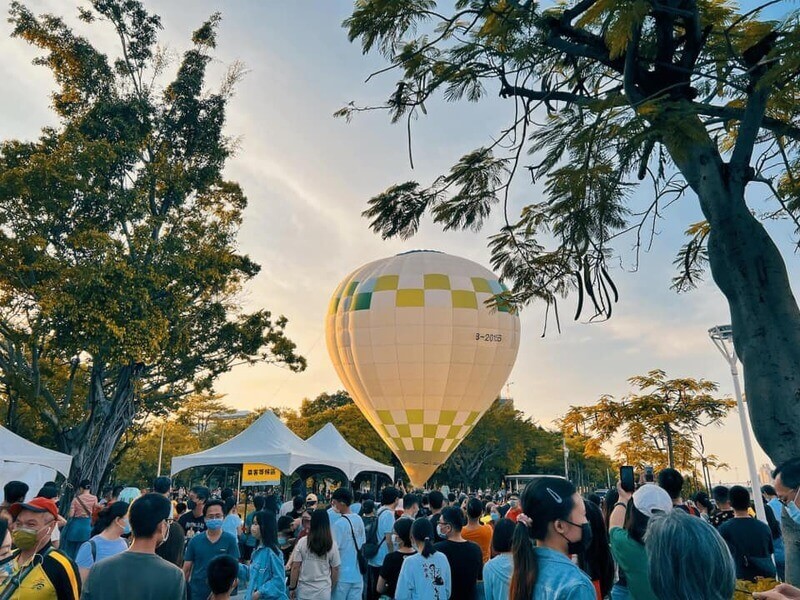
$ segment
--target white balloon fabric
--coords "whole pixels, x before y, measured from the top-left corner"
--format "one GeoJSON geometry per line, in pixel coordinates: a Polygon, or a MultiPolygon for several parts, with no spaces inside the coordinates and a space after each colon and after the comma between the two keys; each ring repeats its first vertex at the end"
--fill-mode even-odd
{"type": "Polygon", "coordinates": [[[492,272],[470,260],[434,251],[414,251],[366,264],[346,277],[334,292],[327,315],[326,336],[328,349],[336,371],[358,407],[402,463],[415,486],[422,486],[464,439],[498,395],[515,362],[519,345],[520,325],[518,314],[507,305],[488,302],[507,289],[492,272]]]}

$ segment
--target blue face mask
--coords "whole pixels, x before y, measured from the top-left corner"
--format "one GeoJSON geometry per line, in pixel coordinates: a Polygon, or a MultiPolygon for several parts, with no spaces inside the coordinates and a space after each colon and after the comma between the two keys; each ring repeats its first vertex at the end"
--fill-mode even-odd
{"type": "Polygon", "coordinates": [[[499,520],[500,516],[498,513],[491,513],[490,516],[491,520],[494,521],[495,521],[499,520]]]}
{"type": "Polygon", "coordinates": [[[124,521],[124,523],[122,527],[123,529],[123,535],[126,535],[131,533],[131,529],[130,525],[128,521],[124,521]]]}
{"type": "Polygon", "coordinates": [[[213,518],[211,519],[206,519],[205,522],[207,528],[212,531],[221,529],[223,524],[223,519],[219,518],[213,518]]]}
{"type": "Polygon", "coordinates": [[[799,489],[793,500],[785,504],[786,510],[788,514],[792,519],[795,523],[800,524],[800,507],[797,506],[798,495],[800,495],[800,491],[799,489]]]}
{"type": "Polygon", "coordinates": [[[278,537],[277,540],[279,546],[286,546],[288,541],[286,537],[278,537]]]}

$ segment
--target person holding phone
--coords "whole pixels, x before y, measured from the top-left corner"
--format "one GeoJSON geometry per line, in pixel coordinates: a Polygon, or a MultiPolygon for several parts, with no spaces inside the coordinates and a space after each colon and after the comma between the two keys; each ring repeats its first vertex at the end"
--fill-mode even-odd
{"type": "Polygon", "coordinates": [[[644,536],[651,518],[657,515],[670,512],[673,506],[671,498],[666,491],[654,484],[644,484],[632,494],[632,467],[629,472],[624,466],[621,470],[621,479],[617,486],[619,497],[609,517],[609,533],[611,552],[619,567],[626,575],[628,589],[633,600],[642,600],[656,598],[648,579],[648,560],[644,542],[644,536]]]}

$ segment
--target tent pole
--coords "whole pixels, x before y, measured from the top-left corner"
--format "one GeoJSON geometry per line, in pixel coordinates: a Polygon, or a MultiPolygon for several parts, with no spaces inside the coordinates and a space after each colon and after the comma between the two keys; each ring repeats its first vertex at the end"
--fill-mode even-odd
{"type": "Polygon", "coordinates": [[[241,481],[242,477],[241,468],[238,473],[237,483],[237,487],[236,504],[238,506],[241,496],[241,481]]]}

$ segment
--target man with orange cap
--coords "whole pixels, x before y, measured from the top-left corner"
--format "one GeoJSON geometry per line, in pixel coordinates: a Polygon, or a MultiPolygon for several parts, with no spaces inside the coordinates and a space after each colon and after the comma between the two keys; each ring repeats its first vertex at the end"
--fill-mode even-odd
{"type": "Polygon", "coordinates": [[[13,520],[11,525],[12,537],[16,549],[11,558],[13,569],[13,575],[5,580],[0,588],[0,597],[12,600],[78,600],[80,596],[80,579],[78,569],[71,559],[61,552],[53,548],[50,543],[52,531],[56,527],[59,514],[56,504],[52,499],[38,497],[28,502],[16,502],[7,509],[13,520]]]}

